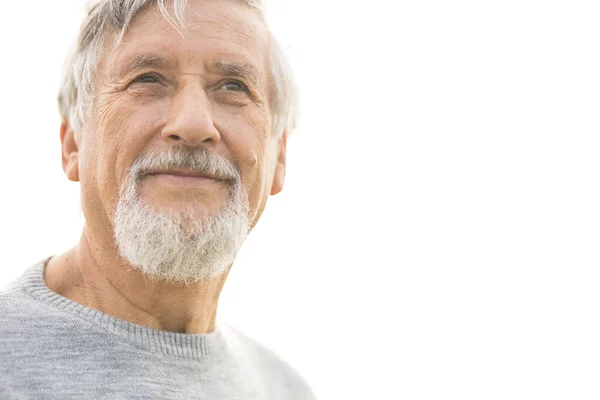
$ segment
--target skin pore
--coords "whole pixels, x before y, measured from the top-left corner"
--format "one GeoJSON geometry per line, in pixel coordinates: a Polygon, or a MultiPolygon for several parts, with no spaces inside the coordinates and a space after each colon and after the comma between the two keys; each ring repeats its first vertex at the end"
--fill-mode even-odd
{"type": "MultiPolygon", "coordinates": [[[[256,225],[269,197],[282,190],[285,172],[286,135],[277,137],[271,133],[269,59],[268,33],[259,15],[246,6],[235,2],[191,0],[186,11],[187,23],[183,39],[156,9],[149,8],[135,18],[119,46],[113,50],[114,34],[108,36],[105,52],[98,65],[94,100],[91,114],[82,132],[73,132],[68,120],[64,120],[61,129],[63,168],[69,179],[81,183],[82,206],[86,221],[79,243],[67,252],[51,258],[46,266],[44,276],[47,286],[53,291],[76,302],[123,320],[147,327],[175,332],[204,334],[214,331],[218,299],[229,272],[188,285],[150,279],[132,267],[120,254],[114,240],[114,215],[120,188],[137,158],[151,150],[166,150],[174,147],[207,148],[236,165],[241,175],[241,183],[248,195],[250,227],[256,225]]],[[[139,186],[139,198],[153,209],[180,212],[191,210],[199,215],[214,215],[223,209],[228,200],[228,188],[225,182],[197,179],[182,179],[168,174],[161,176],[145,176],[139,186]]]]}

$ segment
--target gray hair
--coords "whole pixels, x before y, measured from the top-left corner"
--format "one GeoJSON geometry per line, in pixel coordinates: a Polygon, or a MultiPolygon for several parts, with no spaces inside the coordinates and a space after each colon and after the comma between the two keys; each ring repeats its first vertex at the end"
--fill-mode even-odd
{"type": "MultiPolygon", "coordinates": [[[[58,98],[61,116],[68,119],[75,133],[79,135],[85,124],[93,103],[94,85],[97,65],[102,55],[106,36],[110,31],[117,34],[116,46],[120,42],[134,17],[149,6],[155,6],[161,14],[180,34],[185,24],[184,13],[188,0],[90,0],[85,18],[80,29],[79,35],[65,63],[58,98]],[[167,2],[173,6],[172,15],[167,9],[167,2]]],[[[273,34],[269,30],[270,42],[270,62],[272,131],[275,135],[290,134],[295,129],[298,118],[298,96],[293,73],[286,56],[273,34]]],[[[262,0],[235,0],[255,9],[264,20],[262,0]]]]}

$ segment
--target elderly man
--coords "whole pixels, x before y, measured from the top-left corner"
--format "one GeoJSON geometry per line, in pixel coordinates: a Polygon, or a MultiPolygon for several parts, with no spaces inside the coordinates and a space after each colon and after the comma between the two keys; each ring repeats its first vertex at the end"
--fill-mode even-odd
{"type": "Polygon", "coordinates": [[[259,344],[230,327],[215,324],[219,295],[238,250],[262,213],[268,197],[282,191],[286,162],[286,139],[296,123],[296,99],[291,72],[265,22],[259,0],[99,0],[91,4],[71,56],[66,64],[59,100],[63,121],[60,131],[63,168],[69,180],[80,182],[85,225],[79,242],[72,250],[34,265],[0,295],[0,398],[87,399],[314,399],[311,390],[292,368],[259,344]]]}

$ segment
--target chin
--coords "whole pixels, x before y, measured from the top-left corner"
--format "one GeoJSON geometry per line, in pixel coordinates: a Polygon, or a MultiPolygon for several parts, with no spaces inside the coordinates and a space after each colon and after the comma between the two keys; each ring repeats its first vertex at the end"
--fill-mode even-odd
{"type": "Polygon", "coordinates": [[[250,229],[248,215],[249,203],[244,191],[238,186],[238,190],[233,190],[228,202],[212,211],[205,205],[188,201],[167,201],[160,199],[141,198],[133,191],[124,191],[119,199],[114,219],[115,241],[121,255],[135,268],[151,278],[173,282],[188,283],[217,276],[226,272],[227,268],[232,264],[250,229]],[[163,200],[166,204],[156,204],[163,200]]]}

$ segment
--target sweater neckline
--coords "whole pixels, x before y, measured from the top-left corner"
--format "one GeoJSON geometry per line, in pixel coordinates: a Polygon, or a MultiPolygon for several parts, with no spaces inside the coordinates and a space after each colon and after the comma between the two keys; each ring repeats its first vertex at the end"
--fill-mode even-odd
{"type": "Polygon", "coordinates": [[[218,325],[213,332],[206,334],[190,334],[173,332],[145,327],[111,316],[100,311],[75,302],[54,292],[47,287],[44,278],[44,269],[51,256],[28,268],[22,275],[21,286],[31,297],[43,302],[70,314],[91,322],[97,326],[137,346],[151,352],[188,359],[197,360],[220,358],[224,353],[226,348],[226,341],[222,330],[218,325]]]}

